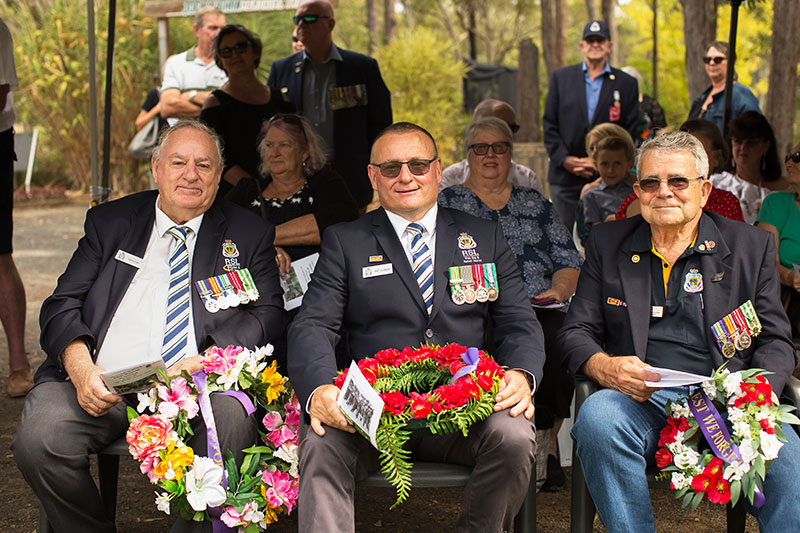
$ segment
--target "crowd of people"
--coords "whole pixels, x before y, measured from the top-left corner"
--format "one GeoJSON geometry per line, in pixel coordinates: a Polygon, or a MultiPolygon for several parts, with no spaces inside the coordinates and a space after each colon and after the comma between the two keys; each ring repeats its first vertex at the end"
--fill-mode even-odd
{"type": "MultiPolygon", "coordinates": [[[[598,514],[609,531],[656,531],[645,476],[666,419],[663,404],[690,389],[647,386],[658,367],[709,375],[725,362],[731,371],[764,367],[778,396],[798,363],[792,338],[800,326],[800,144],[781,163],[774,134],[750,89],[734,82],[732,120],[726,137],[722,121],[728,44],[711,42],[703,56],[712,85],[693,102],[688,121],[675,128],[667,124],[660,104],[641,91],[639,71],[610,66],[611,34],[604,21],[589,21],[581,35],[582,62],[552,72],[544,108],[544,143],[550,159],[546,180],[513,158],[517,118],[510,103],[488,98],[477,105],[463,135],[463,160],[443,169],[436,141],[423,125],[393,121],[390,94],[375,59],[334,45],[335,12],[328,0],[303,0],[295,12],[291,55],[273,63],[266,83],[256,76],[263,48],[259,37],[212,6],[199,9],[193,24],[197,45],[168,59],[158,95],[149,94],[136,128],[160,115],[166,121],[150,162],[157,190],[135,194],[89,210],[77,251],[41,311],[42,345],[47,357],[30,385],[13,449],[16,462],[53,523],[70,530],[113,531],[90,475],[88,456],[126,433],[128,397],[110,393],[99,374],[163,355],[171,373],[199,370],[204,352],[216,346],[273,344],[280,371],[289,375],[309,427],[299,449],[299,527],[301,531],[354,530],[354,483],[379,467],[379,452],[353,428],[337,407],[336,371],[382,350],[452,342],[488,350],[507,369],[491,415],[468,432],[413,439],[414,458],[473,466],[458,524],[458,531],[509,531],[535,473],[536,446],[548,448],[544,490],[559,490],[565,483],[556,434],[570,413],[575,375],[586,376],[604,388],[586,400],[571,432],[598,514]],[[191,283],[247,268],[260,296],[249,303],[214,310],[191,283]],[[749,300],[764,329],[734,354],[724,353],[709,327],[749,300]],[[281,283],[297,261],[311,258],[317,262],[300,307],[286,312],[281,283]],[[537,430],[552,429],[550,441],[537,443],[537,430]]],[[[256,441],[256,420],[229,397],[212,396],[220,444],[236,454],[256,441]]],[[[786,494],[800,470],[800,438],[787,429],[787,441],[763,486],[769,494],[786,494]]],[[[797,498],[772,497],[761,508],[750,508],[763,530],[800,531],[797,498]]],[[[190,447],[206,449],[204,421],[196,418],[190,447]]],[[[12,353],[12,372],[29,372],[25,359],[12,353]]],[[[193,524],[179,517],[175,530],[191,530],[193,524]]]]}

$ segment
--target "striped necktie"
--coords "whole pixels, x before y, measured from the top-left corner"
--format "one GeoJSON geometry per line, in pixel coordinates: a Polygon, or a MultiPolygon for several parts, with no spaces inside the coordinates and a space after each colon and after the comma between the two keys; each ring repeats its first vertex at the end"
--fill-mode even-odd
{"type": "Polygon", "coordinates": [[[424,229],[419,223],[413,222],[407,226],[407,230],[412,236],[411,247],[412,263],[412,267],[423,297],[426,307],[428,315],[432,313],[433,299],[433,266],[431,254],[427,245],[422,238],[422,234],[424,229]]]}
{"type": "Polygon", "coordinates": [[[181,226],[174,226],[167,231],[177,242],[169,261],[170,267],[170,279],[168,295],[166,325],[162,349],[162,358],[168,367],[180,360],[185,352],[188,335],[190,303],[189,270],[189,259],[186,238],[190,228],[181,226]]]}

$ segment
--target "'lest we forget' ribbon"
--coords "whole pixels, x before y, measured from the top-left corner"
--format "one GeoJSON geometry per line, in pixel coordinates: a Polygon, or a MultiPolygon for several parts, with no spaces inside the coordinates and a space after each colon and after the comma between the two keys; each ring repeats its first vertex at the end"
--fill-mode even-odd
{"type": "MultiPolygon", "coordinates": [[[[727,463],[738,463],[742,462],[738,447],[731,440],[725,423],[717,410],[702,389],[701,389],[690,396],[689,406],[701,430],[714,454],[727,463]]],[[[759,509],[765,502],[765,496],[754,483],[754,490],[753,505],[759,509]]]]}
{"type": "Polygon", "coordinates": [[[463,354],[461,356],[466,366],[465,366],[458,370],[449,383],[450,384],[454,383],[458,379],[469,373],[474,372],[477,368],[477,364],[479,360],[479,352],[477,348],[471,347],[463,354]]]}

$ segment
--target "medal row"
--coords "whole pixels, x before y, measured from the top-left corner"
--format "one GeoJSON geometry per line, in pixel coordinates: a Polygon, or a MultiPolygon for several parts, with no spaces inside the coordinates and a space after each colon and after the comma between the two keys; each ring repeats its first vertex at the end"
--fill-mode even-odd
{"type": "Polygon", "coordinates": [[[468,304],[479,302],[496,301],[499,296],[499,288],[497,280],[496,268],[494,263],[486,263],[460,266],[449,267],[449,281],[451,292],[451,298],[456,305],[468,304]]]}
{"type": "Polygon", "coordinates": [[[759,335],[762,328],[760,321],[750,299],[739,307],[712,325],[712,331],[724,357],[731,358],[736,352],[745,350],[751,346],[753,337],[759,335]]]}
{"type": "Polygon", "coordinates": [[[244,305],[259,298],[259,294],[248,268],[246,268],[194,282],[195,286],[207,311],[215,313],[222,309],[244,305]]]}

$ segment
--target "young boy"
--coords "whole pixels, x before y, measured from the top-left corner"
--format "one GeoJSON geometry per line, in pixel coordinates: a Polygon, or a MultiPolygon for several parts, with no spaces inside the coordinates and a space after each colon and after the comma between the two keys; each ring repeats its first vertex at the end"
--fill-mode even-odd
{"type": "Polygon", "coordinates": [[[602,181],[599,187],[586,192],[582,200],[584,220],[588,224],[595,225],[605,221],[610,215],[614,215],[626,197],[633,192],[632,184],[634,177],[631,171],[634,163],[634,147],[630,137],[625,138],[617,137],[607,137],[598,143],[593,155],[595,165],[602,181]]]}

